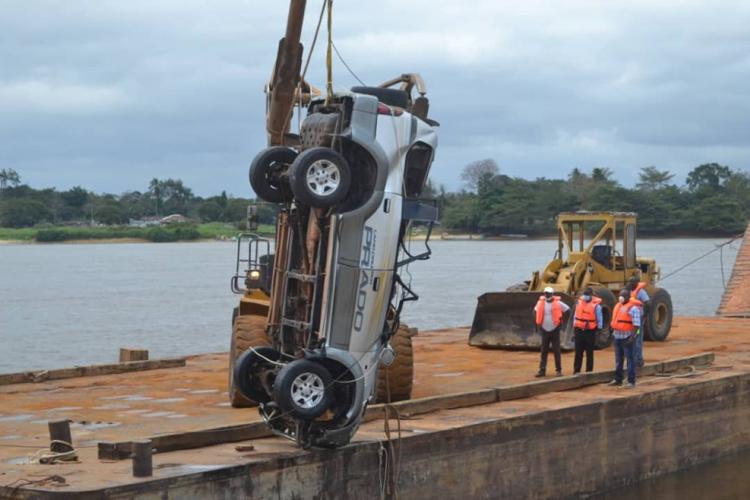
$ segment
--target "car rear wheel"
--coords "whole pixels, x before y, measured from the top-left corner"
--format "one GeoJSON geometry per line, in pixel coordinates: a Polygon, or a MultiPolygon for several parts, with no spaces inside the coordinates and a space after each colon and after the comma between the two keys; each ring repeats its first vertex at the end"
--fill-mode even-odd
{"type": "Polygon", "coordinates": [[[287,147],[275,146],[261,151],[252,161],[249,172],[249,178],[252,189],[261,200],[273,203],[281,203],[291,199],[291,192],[287,179],[284,175],[297,156],[297,152],[287,147]]]}
{"type": "Polygon", "coordinates": [[[291,169],[291,187],[295,198],[301,202],[316,208],[327,208],[342,202],[347,196],[351,182],[350,166],[345,158],[335,150],[323,147],[315,147],[304,151],[295,160],[291,169]]]}

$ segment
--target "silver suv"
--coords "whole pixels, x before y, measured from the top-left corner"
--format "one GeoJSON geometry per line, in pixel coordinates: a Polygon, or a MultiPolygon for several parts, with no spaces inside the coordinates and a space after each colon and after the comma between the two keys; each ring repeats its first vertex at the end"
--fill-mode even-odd
{"type": "Polygon", "coordinates": [[[412,84],[401,88],[355,87],[351,91],[313,100],[300,130],[297,148],[271,147],[260,152],[250,166],[250,182],[258,197],[280,205],[274,255],[266,258],[267,268],[259,270],[270,276],[269,307],[265,330],[268,340],[251,346],[234,362],[233,383],[246,398],[258,402],[260,413],[274,432],[297,441],[303,447],[333,447],[347,444],[357,429],[368,403],[373,400],[380,365],[388,366],[395,358],[389,341],[399,328],[399,318],[404,302],[418,298],[399,276],[399,269],[411,262],[429,258],[429,234],[438,215],[435,204],[420,199],[437,145],[437,123],[427,117],[428,102],[420,85],[417,99],[411,97],[412,84]],[[410,226],[416,220],[425,226],[428,234],[422,253],[410,254],[404,242],[410,226]]]}

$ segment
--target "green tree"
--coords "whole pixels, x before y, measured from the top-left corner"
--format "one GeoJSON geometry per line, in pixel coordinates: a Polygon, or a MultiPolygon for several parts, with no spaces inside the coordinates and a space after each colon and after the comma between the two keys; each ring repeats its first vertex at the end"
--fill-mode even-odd
{"type": "Polygon", "coordinates": [[[50,209],[43,203],[37,200],[20,198],[12,198],[4,201],[0,213],[0,225],[7,227],[12,227],[16,228],[23,227],[30,227],[43,222],[52,222],[54,218],[50,209]]]}
{"type": "Polygon", "coordinates": [[[715,192],[721,189],[733,173],[729,167],[720,165],[715,163],[701,165],[693,169],[688,175],[686,181],[688,188],[693,192],[701,190],[715,192]]]}
{"type": "Polygon", "coordinates": [[[743,215],[738,202],[735,200],[723,195],[716,195],[700,200],[689,212],[689,217],[694,228],[705,233],[730,235],[739,233],[743,231],[747,223],[747,218],[743,215]]]}
{"type": "Polygon", "coordinates": [[[638,188],[645,191],[653,191],[667,186],[668,182],[675,176],[668,171],[661,171],[652,166],[642,168],[639,174],[639,183],[635,186],[638,188]]]}
{"type": "Polygon", "coordinates": [[[0,191],[4,191],[8,186],[17,187],[20,183],[20,177],[18,173],[13,169],[8,168],[8,169],[0,169],[0,191]]]}
{"type": "Polygon", "coordinates": [[[67,191],[61,192],[60,196],[63,202],[68,206],[76,209],[80,209],[89,202],[89,192],[80,186],[76,186],[67,191]]]}
{"type": "Polygon", "coordinates": [[[222,219],[223,209],[214,199],[204,201],[199,207],[198,210],[199,217],[205,222],[218,221],[222,219]]]}

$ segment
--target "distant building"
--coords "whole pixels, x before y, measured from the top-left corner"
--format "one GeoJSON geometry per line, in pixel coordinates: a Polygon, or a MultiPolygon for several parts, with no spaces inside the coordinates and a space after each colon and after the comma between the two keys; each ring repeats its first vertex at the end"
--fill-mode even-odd
{"type": "Polygon", "coordinates": [[[183,223],[190,222],[189,218],[180,214],[172,214],[162,218],[160,221],[160,224],[164,224],[183,223]]]}
{"type": "Polygon", "coordinates": [[[132,227],[143,227],[156,226],[161,225],[162,218],[157,216],[147,216],[139,219],[129,219],[128,225],[132,227]]]}

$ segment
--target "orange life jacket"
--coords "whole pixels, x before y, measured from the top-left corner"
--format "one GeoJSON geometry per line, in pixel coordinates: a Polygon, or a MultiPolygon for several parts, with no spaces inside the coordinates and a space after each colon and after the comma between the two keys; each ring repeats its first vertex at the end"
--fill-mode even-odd
{"type": "Polygon", "coordinates": [[[632,307],[637,306],[642,306],[641,302],[635,299],[631,298],[629,302],[623,304],[618,302],[613,311],[611,324],[612,330],[633,332],[637,329],[633,324],[629,312],[632,307]]]}
{"type": "MultiPolygon", "coordinates": [[[[556,296],[553,296],[552,307],[552,317],[555,328],[560,325],[563,313],[560,303],[560,297],[556,296]]],[[[536,308],[536,325],[541,326],[543,322],[546,297],[543,295],[539,297],[536,308]]]]}
{"type": "Polygon", "coordinates": [[[579,298],[576,306],[574,327],[585,330],[594,330],[597,328],[596,313],[596,306],[601,303],[601,299],[598,297],[592,297],[589,302],[584,301],[583,298],[579,298]]]}

